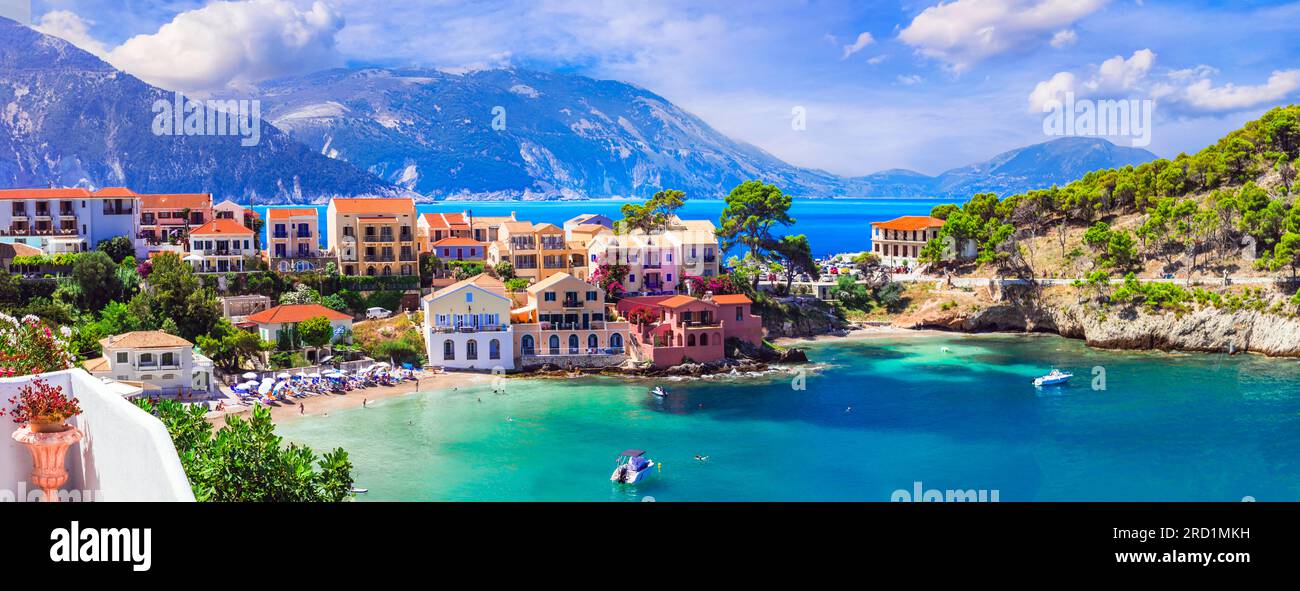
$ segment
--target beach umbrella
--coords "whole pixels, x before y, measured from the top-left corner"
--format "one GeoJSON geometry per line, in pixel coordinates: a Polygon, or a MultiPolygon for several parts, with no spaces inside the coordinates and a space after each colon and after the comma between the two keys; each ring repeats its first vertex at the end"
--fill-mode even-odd
{"type": "Polygon", "coordinates": [[[259,375],[254,372],[246,372],[241,377],[247,380],[256,380],[259,375]]]}
{"type": "Polygon", "coordinates": [[[263,381],[258,390],[259,395],[265,396],[271,392],[274,382],[269,380],[263,381]]]}
{"type": "Polygon", "coordinates": [[[277,380],[278,379],[289,379],[292,377],[286,372],[282,372],[276,375],[277,380]]]}

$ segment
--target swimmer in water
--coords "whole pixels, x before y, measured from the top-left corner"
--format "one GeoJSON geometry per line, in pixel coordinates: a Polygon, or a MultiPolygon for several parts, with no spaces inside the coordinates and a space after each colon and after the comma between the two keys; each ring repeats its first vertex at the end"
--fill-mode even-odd
{"type": "Polygon", "coordinates": [[[513,418],[511,417],[507,417],[507,422],[514,422],[513,418]]]}
{"type": "Polygon", "coordinates": [[[844,411],[845,414],[852,412],[853,408],[852,406],[848,406],[844,411]]]}
{"type": "Polygon", "coordinates": [[[703,462],[707,462],[709,458],[709,456],[704,456],[697,454],[694,457],[695,460],[703,462]]]}

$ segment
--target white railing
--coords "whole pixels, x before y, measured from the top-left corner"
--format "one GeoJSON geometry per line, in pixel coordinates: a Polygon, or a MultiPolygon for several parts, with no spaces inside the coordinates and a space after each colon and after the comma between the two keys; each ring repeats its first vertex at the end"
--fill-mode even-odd
{"type": "MultiPolygon", "coordinates": [[[[73,369],[41,375],[51,384],[71,393],[78,401],[83,413],[69,422],[82,430],[85,437],[68,451],[66,461],[69,479],[62,488],[68,500],[125,501],[194,501],[193,493],[167,430],[158,419],[143,411],[82,369],[73,369]]],[[[0,424],[0,495],[28,495],[37,488],[30,481],[32,459],[26,447],[13,441],[10,435],[18,427],[6,416],[0,424]]],[[[32,380],[28,377],[0,379],[0,399],[6,401],[32,380]]]]}

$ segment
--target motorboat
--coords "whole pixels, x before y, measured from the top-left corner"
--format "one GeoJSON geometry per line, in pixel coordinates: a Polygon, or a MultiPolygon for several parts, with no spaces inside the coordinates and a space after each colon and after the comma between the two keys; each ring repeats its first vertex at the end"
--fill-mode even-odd
{"type": "Polygon", "coordinates": [[[1063,372],[1057,369],[1052,369],[1049,374],[1034,379],[1033,384],[1037,387],[1057,385],[1063,384],[1073,377],[1073,373],[1063,372]]]}
{"type": "Polygon", "coordinates": [[[652,460],[645,457],[645,451],[636,449],[628,449],[621,454],[616,462],[617,466],[609,479],[613,482],[623,484],[634,484],[648,477],[653,470],[657,469],[657,464],[652,460]]]}
{"type": "Polygon", "coordinates": [[[660,386],[656,386],[649,392],[657,397],[664,398],[668,396],[668,391],[660,386]]]}

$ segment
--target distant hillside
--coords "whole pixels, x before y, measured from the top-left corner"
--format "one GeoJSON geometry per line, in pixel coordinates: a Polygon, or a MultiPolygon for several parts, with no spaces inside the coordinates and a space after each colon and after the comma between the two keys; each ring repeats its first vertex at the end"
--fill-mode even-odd
{"type": "Polygon", "coordinates": [[[260,144],[245,148],[236,136],[156,136],[152,130],[155,100],[171,100],[172,94],[119,71],[97,58],[56,37],[47,36],[11,20],[0,18],[0,155],[0,187],[92,186],[127,186],[140,192],[206,192],[247,203],[307,202],[332,196],[395,192],[395,188],[345,162],[328,158],[308,149],[265,122],[260,129],[260,144]]]}

